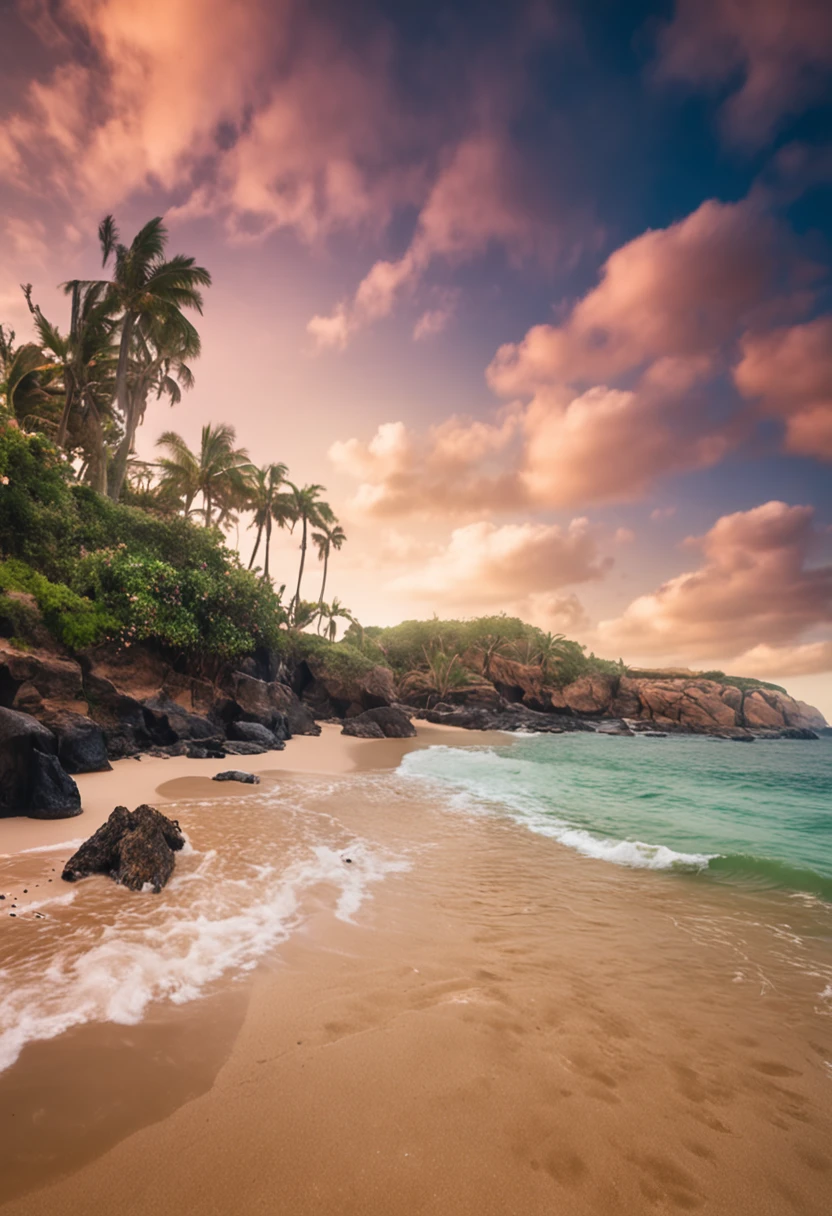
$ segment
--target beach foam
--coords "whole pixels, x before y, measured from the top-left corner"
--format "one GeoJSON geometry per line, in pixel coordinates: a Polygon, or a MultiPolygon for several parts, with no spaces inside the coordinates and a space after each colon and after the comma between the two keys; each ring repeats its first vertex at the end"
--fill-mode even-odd
{"type": "Polygon", "coordinates": [[[71,1028],[95,1020],[135,1025],[151,1001],[164,1000],[179,1004],[196,999],[223,974],[249,972],[266,952],[287,938],[304,920],[304,896],[314,888],[323,887],[338,919],[352,923],[375,883],[409,866],[406,860],[383,853],[357,838],[340,847],[333,842],[306,846],[289,864],[245,863],[240,867],[214,849],[186,852],[169,887],[159,896],[135,897],[98,878],[52,898],[20,907],[15,931],[33,934],[31,950],[21,949],[0,975],[0,1071],[12,1065],[27,1042],[52,1038],[71,1028]],[[36,907],[49,915],[25,923],[36,907]],[[85,904],[93,914],[84,918],[85,904]]]}

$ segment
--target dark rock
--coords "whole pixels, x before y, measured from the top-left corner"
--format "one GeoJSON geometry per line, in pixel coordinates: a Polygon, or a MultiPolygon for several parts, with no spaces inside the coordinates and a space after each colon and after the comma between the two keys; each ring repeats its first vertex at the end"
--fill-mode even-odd
{"type": "Polygon", "coordinates": [[[268,749],[276,747],[278,740],[273,731],[260,723],[241,721],[229,723],[227,732],[229,739],[242,742],[257,743],[268,749]]]}
{"type": "Polygon", "coordinates": [[[195,742],[203,746],[222,743],[222,736],[217,734],[217,726],[204,716],[192,713],[164,695],[144,699],[143,704],[146,730],[160,743],[195,742]]]}
{"type": "Polygon", "coordinates": [[[80,793],[74,780],[65,772],[56,756],[34,751],[31,758],[31,774],[30,805],[27,813],[30,818],[43,819],[59,819],[77,816],[82,812],[80,793]]]}
{"type": "Polygon", "coordinates": [[[223,688],[227,695],[226,703],[215,710],[226,723],[245,721],[259,723],[275,733],[279,739],[289,739],[293,734],[320,735],[320,729],[309,709],[301,703],[297,695],[288,685],[277,681],[267,682],[236,671],[226,676],[223,682],[223,688]]]}
{"type": "Polygon", "coordinates": [[[80,795],[74,782],[63,770],[57,757],[57,740],[50,730],[30,716],[8,708],[0,708],[0,816],[21,815],[43,818],[72,817],[80,812],[80,795]]]}
{"type": "Polygon", "coordinates": [[[286,746],[281,742],[273,744],[269,747],[266,747],[257,743],[241,741],[226,741],[224,748],[226,755],[243,755],[247,756],[265,754],[271,750],[280,750],[286,746]]]}
{"type": "Polygon", "coordinates": [[[225,758],[226,752],[224,748],[203,746],[196,744],[188,744],[186,750],[185,755],[191,759],[220,759],[225,758]]]}
{"type": "Polygon", "coordinates": [[[67,773],[83,773],[109,770],[111,766],[108,760],[106,742],[102,728],[87,716],[65,710],[52,713],[45,721],[56,737],[58,744],[58,757],[67,773]]]}
{"type": "Polygon", "coordinates": [[[737,734],[728,736],[731,741],[747,743],[751,743],[755,742],[755,737],[749,734],[746,735],[737,734]]]}
{"type": "Polygon", "coordinates": [[[567,714],[546,713],[535,711],[520,703],[506,705],[497,711],[481,708],[458,707],[439,702],[432,710],[425,711],[424,718],[431,723],[452,725],[471,730],[526,731],[551,734],[580,731],[594,731],[594,726],[580,719],[567,714]]]}
{"type": "Polygon", "coordinates": [[[668,738],[668,732],[646,730],[638,731],[640,737],[655,738],[668,738]]]}
{"type": "Polygon", "coordinates": [[[416,736],[416,730],[407,714],[393,706],[370,709],[346,721],[341,733],[353,737],[368,738],[407,738],[416,736]]]}
{"type": "Polygon", "coordinates": [[[49,730],[30,716],[10,709],[0,708],[0,815],[16,815],[27,814],[32,805],[31,799],[33,767],[33,757],[37,752],[53,756],[57,750],[57,742],[49,730]]]}
{"type": "Polygon", "coordinates": [[[213,781],[233,781],[248,784],[260,784],[260,777],[256,774],[239,770],[228,770],[214,775],[213,781]]]}
{"type": "Polygon", "coordinates": [[[333,670],[327,663],[325,655],[308,657],[299,667],[297,675],[297,690],[316,716],[326,718],[335,717],[358,716],[365,710],[392,706],[396,698],[392,671],[387,667],[376,665],[362,672],[345,673],[333,670]]]}
{"type": "Polygon", "coordinates": [[[812,729],[799,727],[785,727],[777,733],[777,737],[782,739],[799,740],[818,740],[820,737],[818,733],[812,729]]]}
{"type": "Polygon", "coordinates": [[[147,804],[131,812],[125,807],[117,807],[106,822],[84,843],[65,865],[62,876],[65,881],[74,881],[92,874],[108,874],[117,882],[135,891],[139,891],[149,884],[157,894],[170,878],[175,864],[174,852],[182,848],[186,841],[177,821],[169,819],[147,804]]]}
{"type": "Polygon", "coordinates": [[[355,718],[346,720],[341,733],[348,736],[367,739],[382,739],[386,737],[382,727],[371,719],[365,719],[361,715],[355,718]]]}

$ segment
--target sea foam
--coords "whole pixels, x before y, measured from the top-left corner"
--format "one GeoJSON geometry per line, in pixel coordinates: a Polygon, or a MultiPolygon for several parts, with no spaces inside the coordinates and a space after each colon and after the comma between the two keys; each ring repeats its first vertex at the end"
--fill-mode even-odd
{"type": "Polygon", "coordinates": [[[63,906],[74,899],[73,913],[84,905],[84,884],[51,901],[51,915],[29,926],[22,923],[30,909],[21,908],[20,930],[34,932],[31,954],[19,956],[0,973],[0,1071],[13,1064],[28,1041],[51,1039],[74,1027],[97,1020],[136,1025],[152,1001],[166,1000],[178,1005],[196,999],[223,975],[249,972],[270,949],[286,940],[304,920],[304,895],[313,888],[325,886],[334,897],[334,916],[352,923],[375,883],[410,866],[405,859],[389,855],[356,839],[339,848],[327,843],[308,846],[288,865],[244,864],[241,876],[231,876],[217,850],[193,851],[162,896],[124,897],[111,915],[79,921],[63,915],[63,906]]]}

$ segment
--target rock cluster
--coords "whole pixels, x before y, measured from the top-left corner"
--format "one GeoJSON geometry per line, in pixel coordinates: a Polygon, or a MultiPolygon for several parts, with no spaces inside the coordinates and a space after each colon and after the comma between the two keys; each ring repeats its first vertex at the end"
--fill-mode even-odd
{"type": "Polygon", "coordinates": [[[134,891],[140,891],[148,887],[157,894],[167,882],[174,870],[175,860],[174,853],[183,847],[185,838],[177,821],[171,820],[149,805],[141,805],[132,812],[122,806],[116,807],[107,820],[77,851],[66,864],[61,877],[70,882],[95,874],[105,874],[134,891]]]}
{"type": "Polygon", "coordinates": [[[392,738],[407,738],[416,736],[417,732],[408,714],[398,706],[388,706],[369,709],[346,720],[341,733],[348,736],[369,739],[392,738]]]}
{"type": "Polygon", "coordinates": [[[583,676],[559,689],[546,682],[539,666],[530,666],[497,656],[492,660],[490,671],[494,686],[505,700],[541,712],[579,716],[591,720],[614,718],[649,722],[659,730],[707,733],[818,731],[826,726],[824,716],[810,706],[774,689],[756,687],[744,689],[735,685],[693,676],[654,676],[592,674],[583,676]]]}
{"type": "Polygon", "coordinates": [[[81,813],[80,796],[70,774],[107,770],[111,760],[141,754],[221,759],[226,755],[251,755],[282,749],[293,734],[320,734],[320,728],[311,711],[287,683],[250,672],[227,668],[213,682],[184,673],[147,647],[99,646],[76,659],[44,650],[20,650],[7,642],[0,644],[0,816],[62,817],[81,813]]]}

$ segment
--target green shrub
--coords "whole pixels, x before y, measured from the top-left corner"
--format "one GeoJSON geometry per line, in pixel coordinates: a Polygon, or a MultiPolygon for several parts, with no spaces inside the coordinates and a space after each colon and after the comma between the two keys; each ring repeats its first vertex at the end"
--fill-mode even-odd
{"type": "Polygon", "coordinates": [[[365,674],[376,665],[376,660],[364,653],[349,641],[332,642],[314,634],[299,632],[284,633],[281,649],[284,658],[293,661],[304,659],[321,662],[334,675],[346,680],[353,679],[365,674]]]}
{"type": "MultiPolygon", "coordinates": [[[[79,650],[98,643],[119,630],[119,620],[89,598],[77,595],[67,584],[54,583],[22,561],[15,559],[0,562],[0,592],[16,591],[27,593],[34,598],[45,626],[61,643],[74,650],[79,650]]],[[[15,632],[30,637],[35,625],[30,607],[4,594],[3,615],[7,616],[15,627],[15,632]]]]}
{"type": "Polygon", "coordinates": [[[190,654],[230,659],[252,652],[259,646],[272,648],[279,642],[278,631],[284,614],[272,589],[238,566],[227,565],[212,569],[207,562],[177,566],[143,552],[135,552],[123,543],[116,548],[99,550],[80,559],[78,584],[120,622],[123,641],[151,641],[190,654]]]}

